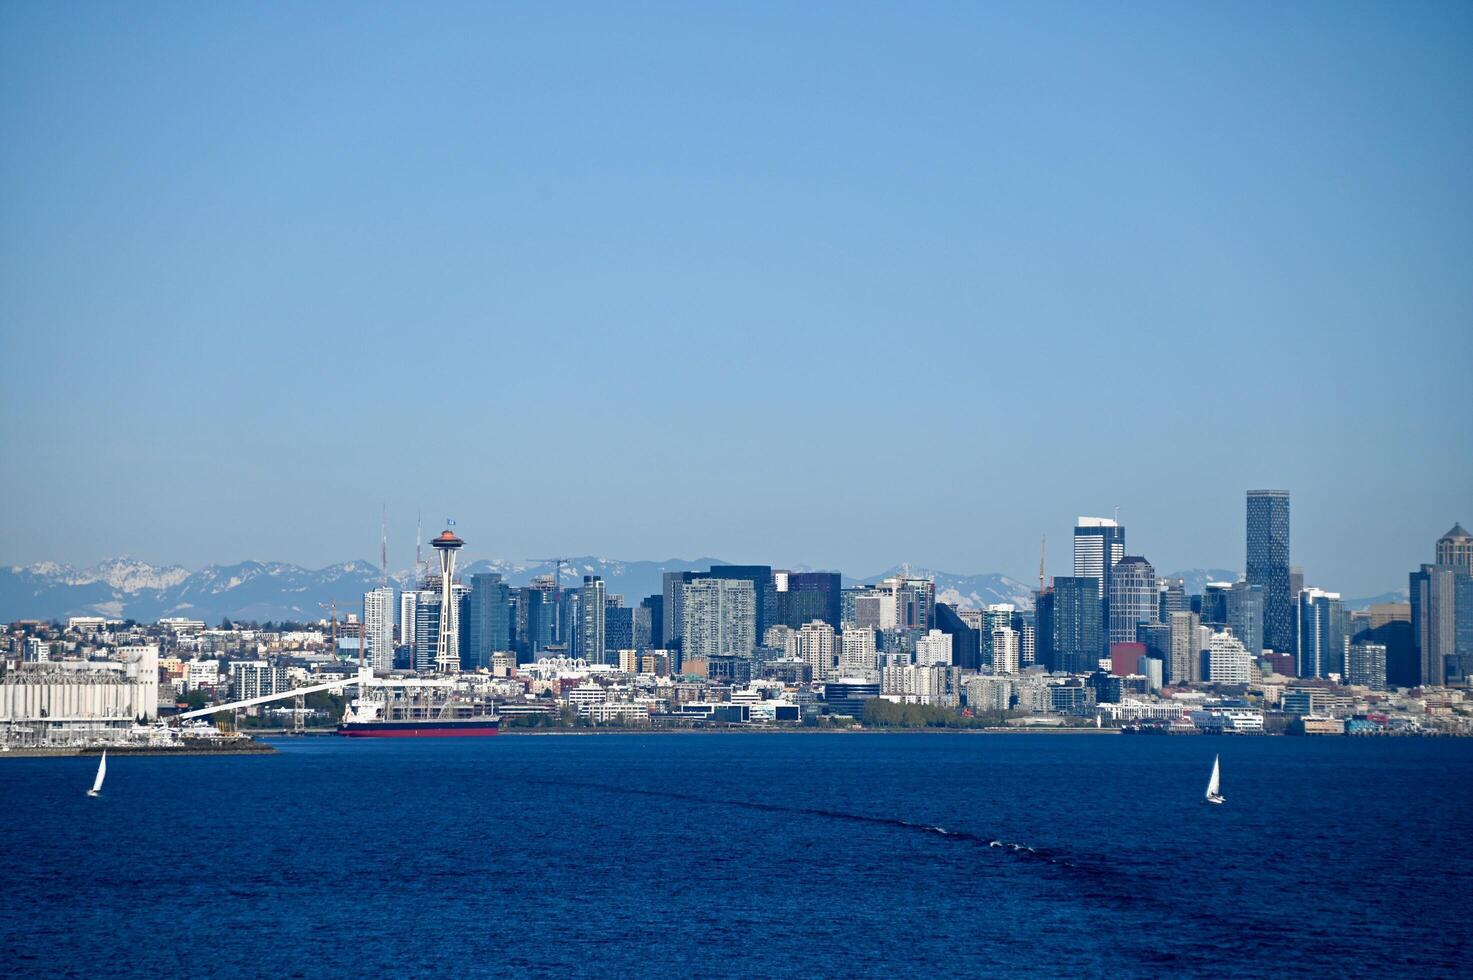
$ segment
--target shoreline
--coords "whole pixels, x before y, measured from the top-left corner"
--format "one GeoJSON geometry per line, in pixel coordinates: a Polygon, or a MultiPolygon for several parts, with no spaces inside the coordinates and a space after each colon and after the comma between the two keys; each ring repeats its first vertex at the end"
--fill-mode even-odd
{"type": "Polygon", "coordinates": [[[267,755],[277,754],[278,750],[272,745],[259,741],[253,741],[247,745],[224,747],[186,746],[175,748],[149,746],[71,746],[14,748],[0,753],[0,761],[12,758],[52,758],[99,757],[105,749],[111,756],[141,757],[186,756],[193,757],[267,755]]]}

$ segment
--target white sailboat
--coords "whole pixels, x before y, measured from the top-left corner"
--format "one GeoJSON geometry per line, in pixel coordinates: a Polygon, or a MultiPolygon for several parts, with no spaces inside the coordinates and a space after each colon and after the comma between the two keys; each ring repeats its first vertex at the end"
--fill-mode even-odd
{"type": "Polygon", "coordinates": [[[1205,797],[1207,802],[1211,804],[1225,804],[1225,798],[1220,792],[1220,756],[1215,755],[1214,762],[1205,797]]]}
{"type": "Polygon", "coordinates": [[[106,772],[106,750],[104,749],[101,757],[99,763],[93,786],[86,794],[90,797],[98,797],[102,788],[106,772]]]}

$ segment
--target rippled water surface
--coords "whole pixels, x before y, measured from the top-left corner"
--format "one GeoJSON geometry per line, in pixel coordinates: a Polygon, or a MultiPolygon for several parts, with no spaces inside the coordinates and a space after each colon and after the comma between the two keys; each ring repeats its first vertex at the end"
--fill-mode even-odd
{"type": "Polygon", "coordinates": [[[958,975],[1466,975],[1473,966],[1473,741],[1024,735],[758,735],[532,736],[416,742],[308,738],[281,740],[275,757],[110,759],[105,795],[87,799],[94,759],[0,760],[0,947],[7,972],[27,976],[424,976],[433,974],[958,975]],[[1201,797],[1214,752],[1222,753],[1226,807],[1207,807],[1201,797]]]}

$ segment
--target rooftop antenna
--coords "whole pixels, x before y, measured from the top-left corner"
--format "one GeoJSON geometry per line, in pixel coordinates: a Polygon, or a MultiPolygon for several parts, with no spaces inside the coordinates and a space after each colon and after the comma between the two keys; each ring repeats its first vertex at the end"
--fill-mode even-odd
{"type": "Polygon", "coordinates": [[[1046,543],[1046,534],[1041,536],[1039,570],[1039,592],[1042,593],[1045,587],[1045,565],[1046,543]]]}
{"type": "Polygon", "coordinates": [[[1119,513],[1120,509],[1119,505],[1115,505],[1114,510],[1114,515],[1113,519],[1118,526],[1119,520],[1119,513]]]}

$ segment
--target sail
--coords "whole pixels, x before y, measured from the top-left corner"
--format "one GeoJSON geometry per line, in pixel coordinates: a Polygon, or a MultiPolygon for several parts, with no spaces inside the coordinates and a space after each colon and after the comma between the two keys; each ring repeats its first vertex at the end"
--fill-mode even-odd
{"type": "Polygon", "coordinates": [[[1211,798],[1219,795],[1220,776],[1219,757],[1215,756],[1211,775],[1206,793],[1207,797],[1211,798]]]}
{"type": "Polygon", "coordinates": [[[106,772],[106,750],[104,750],[100,760],[92,791],[94,795],[100,792],[102,787],[106,772]]]}

